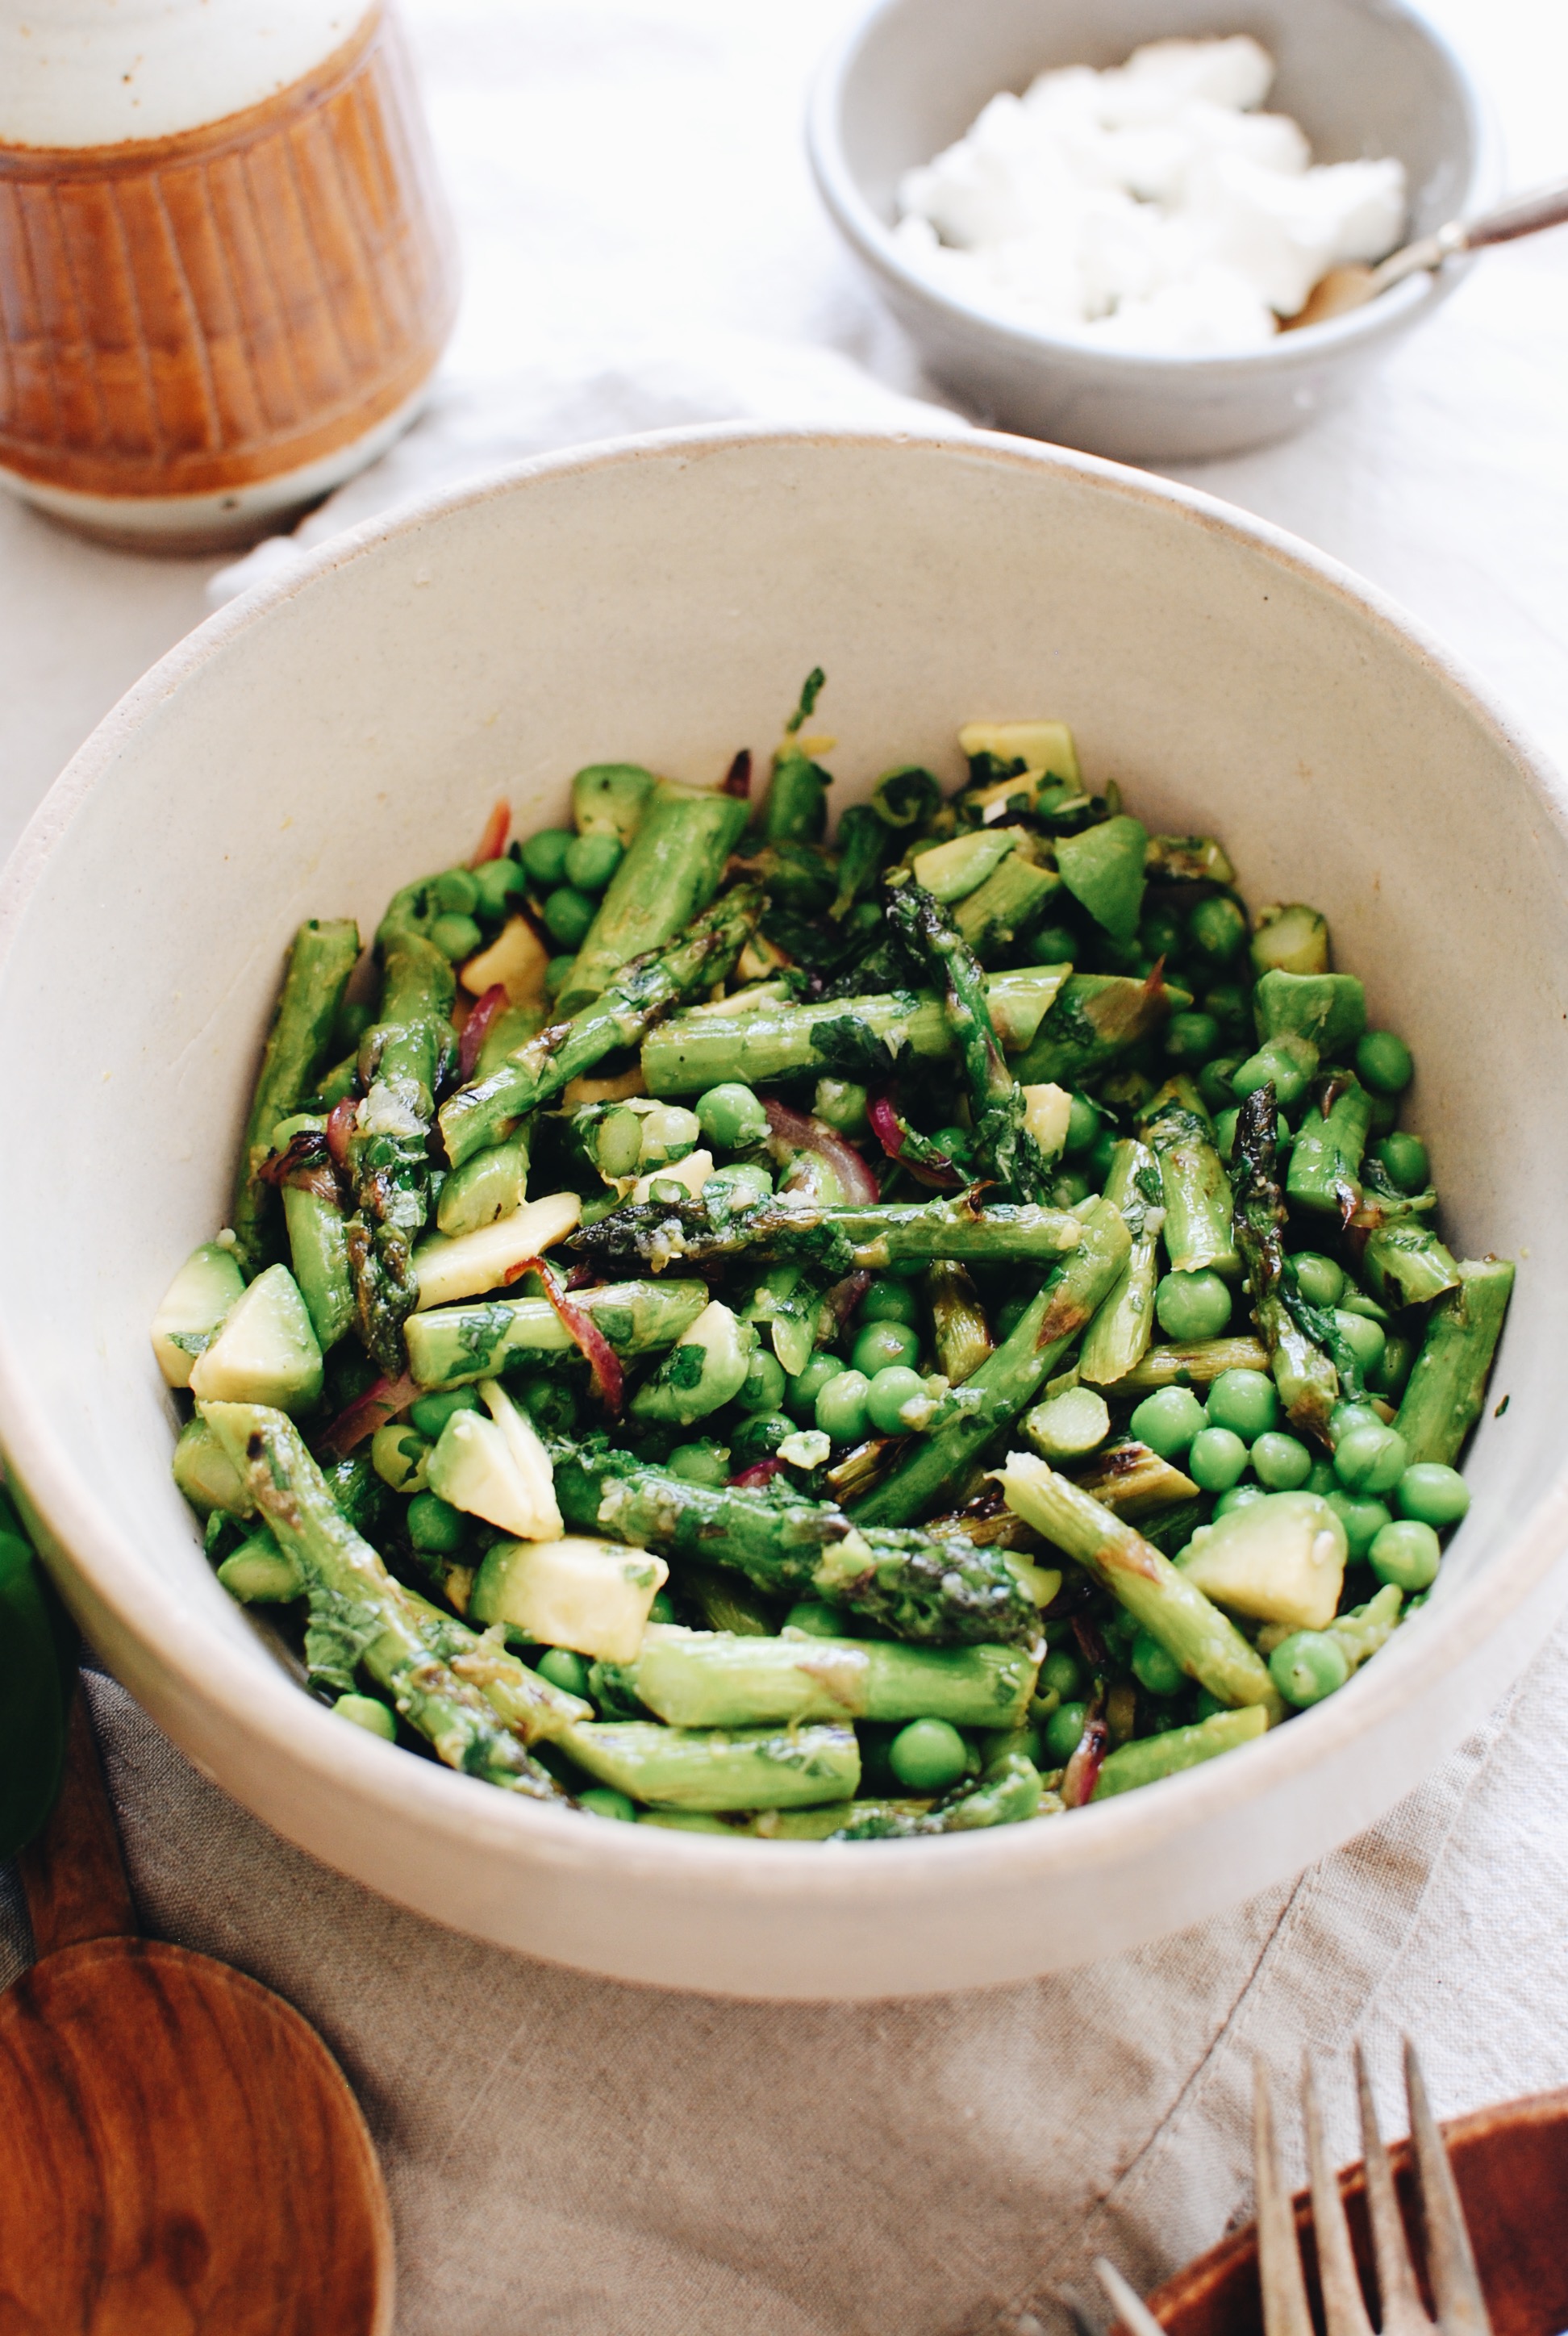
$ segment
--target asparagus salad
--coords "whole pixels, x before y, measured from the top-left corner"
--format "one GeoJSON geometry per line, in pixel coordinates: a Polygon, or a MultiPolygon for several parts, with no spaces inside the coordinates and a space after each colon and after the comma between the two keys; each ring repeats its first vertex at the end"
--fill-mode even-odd
{"type": "Polygon", "coordinates": [[[1368,1027],[1361,980],[1332,967],[1325,919],[1301,903],[1245,910],[1220,841],[1159,834],[1082,780],[1070,731],[1047,721],[965,727],[969,780],[949,798],[924,768],[896,767],[828,833],[828,740],[805,735],[823,676],[812,675],[756,801],[745,753],[710,791],[616,764],[576,774],[571,822],[510,845],[501,805],[475,857],[396,894],[365,959],[352,921],[307,922],[295,937],[245,1128],[229,1225],[175,1276],[152,1330],[164,1377],[192,1403],[173,1464],[227,1591],[275,1611],[312,1688],[346,1719],[506,1789],[618,1820],[770,1838],[856,1841],[1034,1821],[1149,1784],[1247,1742],[1339,1689],[1427,1593],[1468,1494],[1455,1465],[1481,1406],[1514,1270],[1444,1246],[1424,1143],[1398,1124],[1412,1058],[1398,1035],[1368,1027]]]}

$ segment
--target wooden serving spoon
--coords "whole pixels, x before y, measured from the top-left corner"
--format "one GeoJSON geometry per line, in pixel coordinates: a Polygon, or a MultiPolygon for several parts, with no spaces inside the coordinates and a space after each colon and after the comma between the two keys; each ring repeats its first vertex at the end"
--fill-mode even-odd
{"type": "Polygon", "coordinates": [[[1327,320],[1359,307],[1414,273],[1437,270],[1445,261],[1462,253],[1515,239],[1568,221],[1568,179],[1534,190],[1468,222],[1455,221],[1395,252],[1375,267],[1358,264],[1332,268],[1317,282],[1300,311],[1281,322],[1281,331],[1288,332],[1327,320]]]}
{"type": "Polygon", "coordinates": [[[311,2027],[277,1995],[216,1961],[139,1934],[84,1698],[79,1687],[72,1714],[63,1789],[44,1834],[20,1861],[39,1960],[0,2001],[0,2336],[391,2336],[394,2280],[391,2219],[372,2140],[342,2072],[311,2027]]]}

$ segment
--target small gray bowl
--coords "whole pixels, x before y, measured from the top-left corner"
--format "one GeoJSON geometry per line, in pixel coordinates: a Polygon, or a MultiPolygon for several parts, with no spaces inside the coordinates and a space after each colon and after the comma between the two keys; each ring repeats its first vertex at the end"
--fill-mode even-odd
{"type": "Polygon", "coordinates": [[[904,259],[891,234],[899,178],[960,137],[993,93],[1022,90],[1044,69],[1086,63],[1104,69],[1154,38],[1250,32],[1275,56],[1279,73],[1268,103],[1299,120],[1320,161],[1394,154],[1405,163],[1411,192],[1409,233],[1422,234],[1490,200],[1499,182],[1496,156],[1475,84],[1451,49],[1405,0],[881,0],[823,65],[810,105],[807,144],[820,191],[834,221],[920,348],[930,372],[991,423],[1119,460],[1169,461],[1214,456],[1279,439],[1300,428],[1448,295],[1461,269],[1412,277],[1359,312],[1279,336],[1270,347],[1227,355],[1138,355],[1000,322],[948,295],[904,259]]]}

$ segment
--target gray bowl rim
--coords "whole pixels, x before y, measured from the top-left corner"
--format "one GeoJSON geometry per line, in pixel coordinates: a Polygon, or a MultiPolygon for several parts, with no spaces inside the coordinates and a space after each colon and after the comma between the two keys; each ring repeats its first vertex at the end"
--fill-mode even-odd
{"type": "MultiPolygon", "coordinates": [[[[1194,378],[1234,376],[1259,369],[1289,370],[1317,355],[1325,359],[1409,326],[1446,298],[1475,264],[1475,255],[1448,262],[1443,270],[1414,276],[1356,311],[1290,332],[1259,348],[1227,352],[1146,352],[1103,346],[1086,337],[1015,325],[954,297],[904,259],[891,235],[865,198],[844,157],[840,129],[842,92],[850,70],[875,27],[906,5],[908,0],[875,0],[821,60],[812,84],[804,119],[807,154],[821,199],[838,229],[868,268],[979,345],[1015,357],[1043,356],[1099,366],[1131,382],[1154,380],[1169,368],[1194,378]]],[[[1400,18],[1423,36],[1447,71],[1469,122],[1474,163],[1456,216],[1467,218],[1499,198],[1503,181],[1502,141],[1492,108],[1457,48],[1414,0],[1378,0],[1378,13],[1400,18]]]]}
{"type": "MultiPolygon", "coordinates": [[[[1039,1824],[867,1846],[864,1854],[823,1856],[820,1844],[719,1839],[661,1828],[585,1822],[576,1813],[505,1794],[344,1725],[269,1659],[259,1662],[194,1612],[135,1549],[115,1514],[81,1484],[0,1300],[0,1440],[50,1541],[69,1555],[53,1565],[69,1596],[73,1572],[219,1731],[259,1760],[282,1758],[395,1826],[409,1816],[462,1837],[470,1854],[526,1859],[544,1874],[592,1872],[599,1881],[720,1882],[732,1897],[783,1906],[855,1901],[861,1909],[947,1893],[968,1877],[1044,1886],[1090,1882],[1098,1867],[1120,1867],[1143,1845],[1235,1815],[1431,1695],[1466,1653],[1475,1654],[1527,1607],[1568,1591],[1568,1568],[1550,1582],[1568,1544],[1568,1460],[1479,1577],[1414,1619],[1342,1691],[1238,1753],[1114,1799],[1072,1825],[1039,1824]]],[[[622,466],[716,456],[749,447],[880,446],[918,459],[957,455],[1004,467],[1070,473],[1122,500],[1159,504],[1200,530],[1232,537],[1345,606],[1424,665],[1494,735],[1552,825],[1568,841],[1568,789],[1520,726],[1436,638],[1378,589],[1298,538],[1206,492],[1102,459],[1021,438],[967,429],[837,429],[743,423],[694,425],[600,442],[505,464],[405,502],[326,541],[284,576],[255,586],[200,624],[142,676],[105,716],[51,788],[0,875],[0,983],[54,848],[112,774],[121,747],[182,686],[316,584],[453,512],[505,495],[524,503],[531,483],[622,466]]]]}

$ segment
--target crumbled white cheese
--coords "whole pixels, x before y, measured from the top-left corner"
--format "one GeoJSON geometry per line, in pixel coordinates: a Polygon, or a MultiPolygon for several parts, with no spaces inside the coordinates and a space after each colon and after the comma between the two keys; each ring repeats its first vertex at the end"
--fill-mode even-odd
{"type": "Polygon", "coordinates": [[[1021,97],[1004,92],[990,101],[962,141],[901,179],[896,238],[904,256],[952,295],[1013,324],[1079,334],[1099,345],[1152,353],[1234,351],[1265,344],[1331,266],[1381,258],[1400,240],[1407,209],[1404,166],[1391,158],[1313,166],[1306,136],[1290,117],[1256,112],[1273,81],[1273,60],[1250,35],[1159,42],[1136,50],[1125,65],[1100,73],[1076,66],[1041,74],[1021,97]]]}

